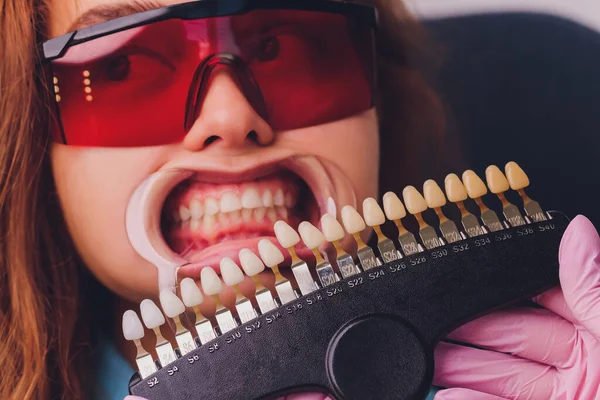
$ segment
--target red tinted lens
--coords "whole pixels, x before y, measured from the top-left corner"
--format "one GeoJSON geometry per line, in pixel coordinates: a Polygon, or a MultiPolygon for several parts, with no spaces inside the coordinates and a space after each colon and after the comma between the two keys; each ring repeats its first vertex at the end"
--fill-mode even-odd
{"type": "Polygon", "coordinates": [[[186,113],[201,114],[202,98],[191,92],[199,89],[193,82],[204,62],[213,55],[228,54],[243,66],[244,74],[237,66],[230,71],[237,78],[241,91],[246,86],[255,86],[262,96],[247,96],[250,106],[267,112],[264,116],[276,131],[300,128],[337,120],[369,109],[372,105],[373,34],[370,27],[360,25],[342,15],[326,13],[289,10],[260,10],[241,15],[186,21],[174,19],[127,30],[71,47],[62,58],[52,62],[58,112],[66,143],[74,145],[119,147],[160,145],[180,141],[186,133],[185,122],[186,113]],[[187,98],[200,98],[194,110],[187,98]],[[251,85],[244,85],[246,80],[252,80],[251,85]]]}

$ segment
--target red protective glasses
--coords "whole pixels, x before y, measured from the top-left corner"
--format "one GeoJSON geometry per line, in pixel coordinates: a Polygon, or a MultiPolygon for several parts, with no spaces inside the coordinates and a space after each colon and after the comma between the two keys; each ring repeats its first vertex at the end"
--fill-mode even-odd
{"type": "Polygon", "coordinates": [[[56,140],[70,145],[116,147],[161,145],[181,141],[201,112],[212,72],[218,68],[225,68],[252,107],[276,131],[296,129],[338,120],[368,110],[373,106],[375,10],[371,6],[322,0],[215,1],[205,0],[198,2],[181,4],[130,15],[44,42],[44,50],[55,95],[57,125],[54,134],[56,140]]]}

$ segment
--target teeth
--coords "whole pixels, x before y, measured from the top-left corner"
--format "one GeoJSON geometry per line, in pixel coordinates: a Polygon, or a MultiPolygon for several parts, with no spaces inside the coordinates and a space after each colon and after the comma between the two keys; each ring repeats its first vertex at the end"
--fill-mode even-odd
{"type": "Polygon", "coordinates": [[[132,310],[128,310],[123,314],[122,321],[122,328],[124,336],[126,340],[138,340],[144,337],[144,329],[140,320],[136,312],[132,310]]]}
{"type": "Polygon", "coordinates": [[[325,238],[322,232],[309,222],[304,221],[299,224],[298,230],[303,241],[308,248],[312,250],[316,249],[320,246],[325,242],[325,238]]]}
{"type": "Polygon", "coordinates": [[[386,192],[383,197],[383,202],[385,213],[388,219],[392,220],[398,220],[406,216],[406,210],[404,206],[398,196],[393,192],[386,192]]]}
{"type": "Polygon", "coordinates": [[[242,206],[240,199],[235,193],[231,192],[227,192],[222,195],[220,202],[220,209],[221,213],[225,213],[233,211],[240,210],[242,206]]]}
{"type": "Polygon", "coordinates": [[[484,183],[481,179],[473,170],[468,170],[463,173],[462,178],[463,183],[469,196],[474,199],[481,197],[487,193],[487,188],[484,183]]]}
{"type": "Polygon", "coordinates": [[[277,213],[273,207],[269,207],[271,208],[268,208],[266,213],[267,217],[272,221],[270,222],[274,222],[278,219],[277,214],[277,213]]]}
{"type": "Polygon", "coordinates": [[[353,234],[363,231],[366,227],[365,223],[363,219],[357,211],[351,206],[347,205],[342,208],[341,212],[342,222],[345,228],[348,233],[353,234]]]}
{"type": "Polygon", "coordinates": [[[161,292],[159,296],[161,306],[165,314],[170,318],[174,318],[185,312],[185,307],[182,301],[170,290],[166,289],[161,292]]]}
{"type": "Polygon", "coordinates": [[[285,196],[285,207],[290,208],[294,207],[296,202],[291,192],[287,192],[285,196]]]}
{"type": "Polygon", "coordinates": [[[282,253],[277,246],[267,239],[261,239],[258,243],[258,250],[261,258],[267,267],[271,268],[278,265],[284,261],[284,257],[282,253]]]}
{"type": "Polygon", "coordinates": [[[425,182],[423,186],[423,193],[428,207],[433,209],[441,207],[446,204],[446,199],[439,185],[435,181],[430,179],[425,182]]]}
{"type": "Polygon", "coordinates": [[[509,183],[507,179],[504,175],[496,165],[492,165],[487,168],[485,172],[486,177],[487,185],[492,193],[496,194],[505,192],[509,190],[509,183]]]}
{"type": "Polygon", "coordinates": [[[285,248],[289,248],[293,247],[300,242],[300,238],[297,232],[289,225],[285,222],[280,220],[274,224],[274,229],[275,235],[280,244],[285,248]]]}
{"type": "Polygon", "coordinates": [[[425,200],[423,197],[414,186],[408,186],[404,188],[403,193],[404,202],[409,213],[413,214],[413,215],[422,213],[427,209],[427,205],[425,200]]]}
{"type": "Polygon", "coordinates": [[[204,212],[202,205],[199,200],[195,199],[193,199],[190,203],[190,208],[191,218],[195,220],[199,219],[203,216],[204,212]]]}
{"type": "Polygon", "coordinates": [[[216,217],[217,216],[208,214],[204,216],[203,223],[203,231],[208,232],[212,231],[216,223],[216,217]]]}
{"type": "Polygon", "coordinates": [[[260,273],[265,269],[265,265],[257,255],[249,249],[245,248],[239,252],[239,257],[240,263],[246,275],[250,276],[254,276],[260,273]]]}
{"type": "Polygon", "coordinates": [[[225,284],[231,287],[235,286],[241,283],[244,279],[244,275],[242,271],[238,265],[230,257],[225,257],[221,259],[220,265],[221,275],[225,284]]]}
{"type": "Polygon", "coordinates": [[[235,211],[234,211],[228,214],[230,221],[234,223],[238,223],[240,221],[241,217],[241,211],[239,210],[235,211]]]}
{"type": "Polygon", "coordinates": [[[280,188],[278,188],[275,193],[274,197],[273,202],[275,206],[284,206],[285,204],[284,194],[282,189],[280,188]]]}
{"type": "Polygon", "coordinates": [[[186,207],[183,205],[182,204],[179,208],[179,214],[180,218],[182,221],[186,221],[190,219],[191,215],[190,210],[186,207]]]}
{"type": "Polygon", "coordinates": [[[241,215],[243,221],[246,222],[250,221],[252,217],[254,210],[250,209],[243,209],[241,215]]]}
{"type": "Polygon", "coordinates": [[[505,173],[508,180],[510,184],[511,189],[516,190],[524,189],[529,186],[530,182],[528,177],[521,167],[516,163],[511,161],[505,165],[505,173]]]}
{"type": "Polygon", "coordinates": [[[198,229],[200,225],[200,220],[198,219],[192,219],[190,222],[190,229],[193,231],[199,230],[198,229]]]}
{"type": "Polygon", "coordinates": [[[264,207],[270,207],[274,205],[273,200],[273,196],[271,191],[269,190],[265,190],[263,194],[262,202],[264,207]]]}
{"type": "Polygon", "coordinates": [[[209,266],[205,266],[207,267],[202,268],[200,276],[202,289],[206,295],[211,296],[219,294],[222,290],[222,283],[220,279],[214,270],[209,266]]]}
{"type": "Polygon", "coordinates": [[[262,207],[254,210],[254,217],[257,221],[262,222],[266,214],[266,208],[262,207]]]}
{"type": "Polygon", "coordinates": [[[214,215],[218,213],[219,211],[219,204],[216,199],[210,197],[205,200],[205,204],[204,209],[206,215],[214,215]]]}
{"type": "Polygon", "coordinates": [[[216,215],[218,222],[222,225],[226,225],[229,221],[229,219],[228,214],[220,213],[216,215]]]}
{"type": "Polygon", "coordinates": [[[181,296],[184,304],[188,307],[194,307],[202,303],[204,299],[202,294],[198,287],[192,278],[185,278],[181,281],[180,286],[181,296]]]}
{"type": "Polygon", "coordinates": [[[165,323],[165,319],[162,313],[155,303],[152,300],[146,299],[141,302],[140,307],[143,322],[145,326],[149,329],[153,329],[157,328],[165,323]]]}
{"type": "Polygon", "coordinates": [[[282,219],[287,220],[289,215],[288,210],[286,207],[276,207],[277,213],[282,219]]]}
{"type": "Polygon", "coordinates": [[[325,237],[327,241],[332,242],[340,240],[346,235],[340,223],[336,219],[333,215],[327,213],[322,216],[321,221],[321,226],[325,237]]]}
{"type": "Polygon", "coordinates": [[[263,206],[263,202],[262,202],[257,189],[253,188],[247,188],[243,193],[241,200],[241,204],[243,208],[248,209],[258,208],[263,206]]]}
{"type": "Polygon", "coordinates": [[[365,221],[367,225],[372,227],[382,225],[385,223],[385,217],[383,212],[381,208],[377,202],[374,198],[368,197],[363,202],[363,214],[365,221]]]}
{"type": "Polygon", "coordinates": [[[459,177],[455,174],[449,174],[444,181],[446,194],[448,198],[451,202],[456,203],[467,199],[467,193],[465,188],[459,177]]]}

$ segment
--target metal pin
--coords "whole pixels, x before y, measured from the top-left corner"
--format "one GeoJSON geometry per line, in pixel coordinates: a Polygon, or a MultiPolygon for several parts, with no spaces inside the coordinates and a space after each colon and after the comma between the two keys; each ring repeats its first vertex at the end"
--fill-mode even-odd
{"type": "Polygon", "coordinates": [[[338,267],[339,271],[343,278],[346,278],[354,275],[360,273],[360,270],[354,262],[353,257],[341,248],[340,241],[344,238],[345,234],[344,230],[341,225],[334,216],[326,212],[321,218],[321,227],[326,240],[333,244],[335,251],[336,263],[338,267]]]}
{"type": "Polygon", "coordinates": [[[383,199],[384,211],[387,218],[395,223],[399,233],[398,239],[401,247],[401,249],[405,256],[409,256],[423,250],[418,243],[414,235],[403,226],[401,219],[407,215],[406,210],[403,204],[396,194],[392,192],[388,192],[384,194],[383,199]]]}
{"type": "Polygon", "coordinates": [[[360,232],[366,229],[366,225],[363,219],[357,211],[351,206],[347,205],[342,208],[341,212],[342,222],[347,232],[353,236],[358,246],[357,253],[358,258],[364,271],[377,267],[381,264],[370,247],[366,245],[360,236],[360,232]]]}
{"type": "Polygon", "coordinates": [[[300,238],[297,232],[285,222],[280,220],[275,223],[274,228],[275,234],[277,239],[282,246],[287,249],[291,257],[292,261],[291,269],[298,284],[301,295],[306,295],[318,289],[318,288],[311,274],[307,263],[298,257],[295,251],[294,246],[300,242],[300,238]]]}
{"type": "Polygon", "coordinates": [[[478,205],[481,211],[481,219],[489,231],[493,232],[505,229],[495,212],[491,210],[482,202],[481,197],[487,193],[487,188],[479,176],[472,170],[466,170],[461,177],[465,188],[470,198],[472,198],[478,205]]]}
{"type": "Polygon", "coordinates": [[[440,208],[446,204],[446,198],[438,184],[432,180],[427,180],[423,186],[424,197],[428,207],[434,209],[440,221],[439,228],[447,243],[453,243],[463,239],[462,238],[454,222],[447,218],[440,208]]]}
{"type": "Polygon", "coordinates": [[[164,312],[168,317],[173,319],[175,324],[175,337],[178,347],[177,349],[182,356],[192,351],[196,348],[196,344],[191,333],[183,326],[183,325],[179,316],[185,312],[185,307],[183,303],[172,291],[167,289],[162,291],[159,296],[161,305],[164,312]]]}
{"type": "Polygon", "coordinates": [[[241,266],[245,273],[253,279],[256,287],[255,298],[261,313],[264,314],[277,307],[271,291],[264,287],[258,278],[258,275],[265,269],[265,265],[258,256],[249,249],[242,249],[239,253],[239,258],[241,266]]]}
{"type": "Polygon", "coordinates": [[[529,186],[530,182],[528,177],[518,164],[514,162],[508,162],[505,167],[505,172],[511,188],[519,193],[524,203],[524,210],[528,217],[535,222],[541,222],[548,219],[545,213],[537,202],[533,200],[525,193],[524,189],[529,186]]]}
{"type": "Polygon", "coordinates": [[[212,296],[216,304],[216,311],[215,316],[221,335],[237,327],[237,324],[231,312],[224,306],[222,304],[219,297],[219,293],[222,291],[223,287],[221,280],[216,273],[211,267],[206,267],[201,270],[201,283],[203,291],[207,295],[212,296]]]}
{"type": "Polygon", "coordinates": [[[298,230],[302,239],[305,244],[314,254],[316,261],[316,272],[320,282],[323,287],[327,286],[339,281],[339,278],[330,263],[322,257],[319,251],[319,247],[325,243],[325,238],[322,232],[309,222],[304,221],[299,224],[298,230]]]}
{"type": "Polygon", "coordinates": [[[144,379],[158,370],[152,357],[143,347],[140,340],[144,335],[144,329],[138,315],[132,310],[128,310],[123,314],[122,323],[122,328],[125,339],[128,340],[133,341],[136,346],[136,363],[141,378],[144,379]]]}
{"type": "Polygon", "coordinates": [[[438,236],[434,228],[427,224],[422,217],[422,213],[428,208],[425,200],[415,187],[411,186],[404,187],[403,194],[404,202],[409,213],[413,214],[416,218],[419,225],[419,234],[424,245],[428,249],[432,249],[441,246],[443,243],[438,236]]]}
{"type": "Polygon", "coordinates": [[[507,179],[497,166],[491,165],[486,170],[486,180],[490,191],[498,196],[502,203],[504,216],[510,225],[514,227],[525,225],[525,222],[518,208],[507,200],[504,194],[509,188],[509,184],[507,179]]]}
{"type": "Polygon", "coordinates": [[[158,328],[166,322],[164,316],[160,310],[152,300],[146,299],[140,303],[140,309],[144,325],[149,329],[153,330],[156,336],[156,350],[161,366],[163,367],[176,360],[177,357],[170,342],[165,339],[158,328]]]}
{"type": "Polygon", "coordinates": [[[205,318],[198,307],[204,300],[203,296],[193,279],[189,278],[184,278],[180,284],[180,288],[182,300],[185,306],[192,308],[195,314],[195,327],[199,340],[202,345],[216,338],[215,330],[211,322],[205,318]]]}
{"type": "Polygon", "coordinates": [[[259,254],[264,264],[272,270],[275,276],[275,289],[278,295],[279,296],[274,299],[281,304],[285,304],[296,299],[296,293],[290,282],[282,276],[279,270],[279,264],[284,261],[284,257],[280,250],[272,243],[267,239],[261,239],[258,244],[258,248],[259,254]]]}
{"type": "Polygon", "coordinates": [[[377,202],[374,198],[366,198],[363,202],[363,214],[365,222],[368,226],[372,227],[377,237],[378,241],[377,245],[380,253],[385,263],[400,259],[402,257],[400,253],[396,248],[392,240],[386,237],[381,230],[380,226],[385,223],[385,216],[383,211],[377,202]]]}
{"type": "Polygon", "coordinates": [[[244,281],[245,277],[242,271],[235,261],[228,257],[224,257],[220,263],[220,269],[222,278],[226,285],[234,289],[236,296],[235,308],[237,311],[238,316],[242,324],[258,317],[251,302],[251,301],[244,296],[239,289],[239,284],[244,281]]]}

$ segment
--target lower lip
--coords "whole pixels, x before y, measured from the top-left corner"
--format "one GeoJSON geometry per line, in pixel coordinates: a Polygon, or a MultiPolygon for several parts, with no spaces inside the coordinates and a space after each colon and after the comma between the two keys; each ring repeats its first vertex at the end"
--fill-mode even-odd
{"type": "MultiPolygon", "coordinates": [[[[190,259],[190,263],[180,268],[178,272],[181,279],[188,277],[197,280],[199,279],[201,270],[206,267],[211,267],[220,275],[220,269],[219,265],[222,258],[229,257],[239,264],[239,253],[241,249],[247,248],[258,255],[258,242],[263,239],[268,239],[279,248],[285,258],[281,267],[290,265],[291,258],[287,249],[283,248],[273,236],[266,236],[257,238],[235,240],[211,246],[204,250],[193,255],[190,259]],[[201,263],[196,263],[194,259],[202,260],[201,263]]],[[[298,257],[308,262],[314,261],[314,256],[311,250],[302,245],[295,248],[298,257]]]]}

